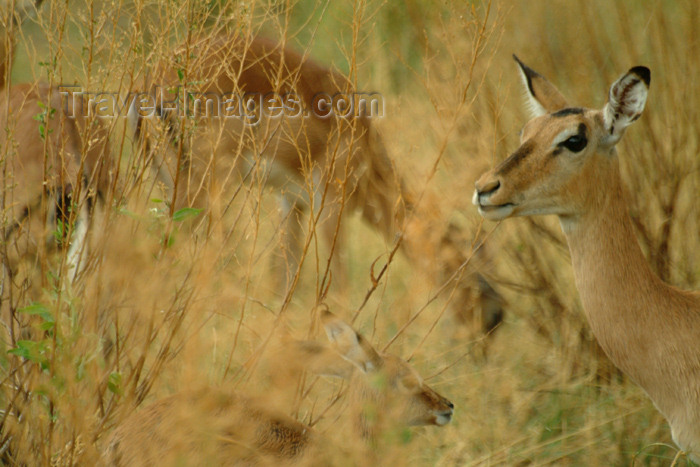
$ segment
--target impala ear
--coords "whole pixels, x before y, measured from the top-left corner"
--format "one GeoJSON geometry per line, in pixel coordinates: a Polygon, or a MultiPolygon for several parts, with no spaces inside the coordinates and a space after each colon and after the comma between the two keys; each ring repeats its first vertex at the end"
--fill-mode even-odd
{"type": "Polygon", "coordinates": [[[321,311],[321,319],[328,338],[343,358],[352,363],[365,373],[375,371],[383,366],[383,360],[377,352],[365,338],[354,330],[351,326],[335,316],[326,308],[321,311]]]}
{"type": "Polygon", "coordinates": [[[608,101],[603,110],[604,125],[607,133],[606,144],[615,145],[620,139],[626,128],[640,117],[646,103],[650,81],[650,70],[642,66],[638,66],[631,69],[617,80],[610,88],[608,101]]]}
{"type": "Polygon", "coordinates": [[[535,117],[554,112],[569,107],[566,100],[556,87],[535,71],[530,68],[520,61],[516,55],[513,55],[514,60],[518,63],[525,88],[526,104],[531,117],[535,117]]]}

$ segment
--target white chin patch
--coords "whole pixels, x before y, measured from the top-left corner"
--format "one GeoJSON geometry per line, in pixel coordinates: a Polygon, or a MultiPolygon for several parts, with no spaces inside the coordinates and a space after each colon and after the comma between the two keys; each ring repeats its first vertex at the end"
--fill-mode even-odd
{"type": "Polygon", "coordinates": [[[495,221],[504,219],[512,214],[515,206],[511,204],[500,206],[484,206],[480,205],[478,208],[479,213],[486,219],[495,221]]]}
{"type": "Polygon", "coordinates": [[[435,424],[439,426],[443,426],[449,423],[450,423],[452,417],[449,415],[440,414],[435,416],[435,424]]]}

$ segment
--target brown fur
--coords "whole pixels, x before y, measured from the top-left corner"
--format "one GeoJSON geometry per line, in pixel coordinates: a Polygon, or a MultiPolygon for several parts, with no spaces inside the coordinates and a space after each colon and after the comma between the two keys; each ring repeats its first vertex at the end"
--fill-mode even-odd
{"type": "MultiPolygon", "coordinates": [[[[174,201],[174,209],[188,205],[209,206],[216,210],[222,188],[233,179],[239,182],[256,163],[261,167],[273,160],[274,166],[266,180],[282,188],[291,212],[285,231],[285,243],[290,254],[288,272],[293,275],[299,260],[303,237],[297,215],[308,208],[306,188],[311,184],[315,192],[311,200],[317,213],[325,196],[321,226],[329,246],[335,236],[343,201],[346,212],[358,208],[366,221],[380,232],[388,242],[394,242],[398,233],[404,232],[403,248],[414,262],[433,263],[438,257],[439,265],[429,264],[429,269],[438,280],[446,280],[465,262],[464,247],[471,240],[468,235],[454,235],[435,201],[423,201],[419,207],[414,205],[414,197],[394,168],[381,139],[369,118],[320,118],[312,115],[307,118],[262,118],[256,126],[245,126],[240,119],[201,118],[197,120],[196,130],[182,128],[183,120],[166,113],[159,118],[138,118],[136,129],[174,201]],[[410,216],[412,225],[404,224],[410,216]]],[[[172,60],[158,64],[144,86],[148,89],[155,85],[167,88],[193,82],[191,88],[201,93],[214,92],[297,93],[305,109],[311,109],[315,95],[321,92],[332,95],[354,91],[345,77],[273,41],[258,37],[223,36],[196,39],[176,51],[172,60]]],[[[459,309],[458,317],[469,317],[474,308],[481,308],[479,323],[485,331],[490,331],[501,321],[503,301],[495,290],[472,267],[460,277],[454,302],[459,309]]],[[[485,259],[485,248],[480,254],[485,259]]]]}
{"type": "MultiPolygon", "coordinates": [[[[87,234],[92,212],[101,202],[99,194],[106,192],[110,187],[109,172],[111,160],[106,128],[82,115],[72,118],[63,110],[79,107],[72,96],[62,99],[58,88],[52,88],[46,83],[39,82],[14,85],[0,89],[0,158],[0,182],[3,188],[0,194],[0,211],[2,215],[2,261],[8,278],[18,281],[17,272],[23,260],[34,263],[46,252],[61,247],[67,251],[66,270],[73,278],[88,255],[83,241],[89,238],[87,234]],[[56,234],[60,220],[63,227],[63,236],[56,234]]],[[[6,43],[4,64],[12,64],[12,40],[6,43]]],[[[7,79],[10,69],[3,69],[0,78],[7,79]]],[[[12,38],[6,30],[3,38],[12,38]]]]}
{"type": "MultiPolygon", "coordinates": [[[[531,153],[505,174],[497,167],[482,176],[476,185],[475,202],[484,216],[495,219],[519,215],[558,214],[569,245],[576,283],[587,318],[598,341],[612,362],[643,388],[669,423],[676,443],[696,460],[700,457],[700,293],[680,290],[664,283],[651,271],[637,242],[627,208],[615,145],[628,125],[637,118],[643,109],[650,78],[648,69],[636,66],[613,85],[610,95],[616,97],[602,110],[591,110],[559,116],[550,114],[566,106],[566,102],[546,97],[556,95],[553,91],[540,92],[532,96],[545,111],[526,124],[522,133],[522,145],[532,145],[531,153]],[[586,147],[578,152],[565,150],[558,142],[575,133],[584,124],[588,141],[586,147]]],[[[539,87],[554,87],[541,77],[539,87]]]]}
{"type": "MultiPolygon", "coordinates": [[[[0,127],[8,129],[9,133],[0,133],[0,148],[5,155],[2,176],[4,208],[8,221],[6,232],[7,238],[17,237],[19,241],[10,243],[11,264],[16,264],[17,259],[34,253],[47,241],[51,242],[51,232],[55,227],[46,224],[44,214],[49,213],[55,219],[58,215],[57,210],[64,210],[63,215],[67,215],[68,208],[59,197],[82,191],[79,199],[71,199],[82,209],[88,205],[87,198],[109,187],[107,168],[109,151],[106,132],[100,125],[93,126],[87,136],[88,146],[84,148],[82,134],[86,120],[81,117],[71,119],[63,113],[64,106],[58,88],[51,89],[44,83],[14,85],[7,93],[0,91],[0,127]],[[41,123],[34,118],[43,113],[44,109],[56,109],[50,118],[46,113],[45,123],[41,123]],[[40,137],[40,125],[45,125],[45,140],[40,137]]],[[[80,214],[72,216],[74,221],[80,214]]]]}
{"type": "Polygon", "coordinates": [[[156,402],[132,415],[114,430],[106,444],[105,460],[108,465],[127,466],[174,465],[180,463],[184,465],[232,465],[242,462],[267,459],[271,461],[297,458],[313,436],[310,429],[290,417],[266,410],[261,403],[236,393],[212,388],[207,388],[196,391],[179,393],[156,402]]]}

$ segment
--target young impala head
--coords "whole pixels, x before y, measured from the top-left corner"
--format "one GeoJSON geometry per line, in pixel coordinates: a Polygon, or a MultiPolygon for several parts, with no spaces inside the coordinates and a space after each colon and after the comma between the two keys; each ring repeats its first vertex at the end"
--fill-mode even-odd
{"type": "Polygon", "coordinates": [[[650,80],[649,68],[639,66],[632,68],[612,85],[607,103],[601,110],[571,107],[558,90],[543,77],[515,58],[519,65],[526,88],[526,95],[533,118],[523,127],[521,134],[521,146],[503,162],[480,178],[476,184],[473,202],[485,218],[495,220],[516,216],[547,214],[557,214],[563,219],[578,217],[595,204],[596,197],[591,192],[605,187],[609,167],[614,163],[615,148],[626,128],[640,116],[645,106],[650,80]]]}
{"type": "MultiPolygon", "coordinates": [[[[327,335],[337,355],[360,370],[349,376],[355,380],[353,400],[362,407],[370,404],[371,408],[383,411],[385,415],[396,422],[407,425],[433,425],[442,426],[450,422],[454,408],[453,404],[426,384],[416,370],[403,359],[395,355],[387,353],[380,353],[360,334],[344,321],[338,318],[323,305],[319,315],[327,335]]],[[[364,428],[369,428],[363,419],[364,428]]],[[[322,373],[331,374],[332,372],[318,371],[322,373]]]]}

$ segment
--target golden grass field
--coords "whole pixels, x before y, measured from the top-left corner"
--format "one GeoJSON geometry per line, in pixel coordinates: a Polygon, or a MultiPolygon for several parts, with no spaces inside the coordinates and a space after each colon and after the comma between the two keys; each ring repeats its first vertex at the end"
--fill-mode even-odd
{"type": "MultiPolygon", "coordinates": [[[[222,214],[184,212],[176,220],[142,160],[138,161],[124,117],[108,120],[119,182],[107,198],[107,214],[92,226],[101,232],[85,272],[73,283],[58,273],[66,252],[41,252],[23,262],[22,274],[10,280],[4,267],[1,309],[18,311],[27,329],[2,334],[0,358],[0,463],[10,465],[95,465],[113,427],[142,406],[179,391],[211,386],[269,397],[286,412],[329,438],[325,461],[337,465],[671,465],[677,453],[668,426],[641,389],[619,374],[602,354],[586,324],[574,284],[566,243],[555,218],[518,218],[497,224],[482,220],[470,202],[476,177],[518,148],[518,132],[526,120],[518,72],[512,53],[553,82],[575,105],[602,108],[610,84],[633,65],[648,65],[653,75],[645,113],[618,148],[640,243],[655,271],[666,281],[685,289],[700,289],[700,82],[700,13],[694,0],[583,0],[463,2],[325,1],[131,0],[77,1],[47,2],[15,32],[17,48],[11,83],[44,80],[54,84],[78,83],[83,89],[127,93],[150,65],[169,54],[189,33],[208,34],[218,30],[254,32],[286,41],[288,45],[351,77],[357,89],[380,92],[385,100],[385,116],[374,121],[398,173],[427,198],[439,201],[442,222],[461,226],[467,253],[480,230],[489,259],[483,272],[506,301],[503,324],[486,339],[460,323],[450,312],[451,288],[435,282],[430,247],[419,265],[398,252],[376,284],[373,278],[395,248],[353,212],[342,218],[348,240],[338,250],[347,278],[324,283],[329,245],[312,236],[297,283],[286,289],[279,269],[281,217],[273,188],[259,181],[229,188],[231,203],[222,214]],[[388,429],[368,447],[344,420],[343,383],[328,378],[296,377],[272,384],[277,355],[272,350],[281,334],[324,339],[311,314],[321,300],[346,321],[356,316],[355,326],[375,345],[407,358],[430,385],[455,403],[454,419],[447,426],[388,429]]],[[[186,437],[191,426],[173,426],[172,437],[186,437]]],[[[674,465],[692,465],[681,455],[674,465]]]]}

